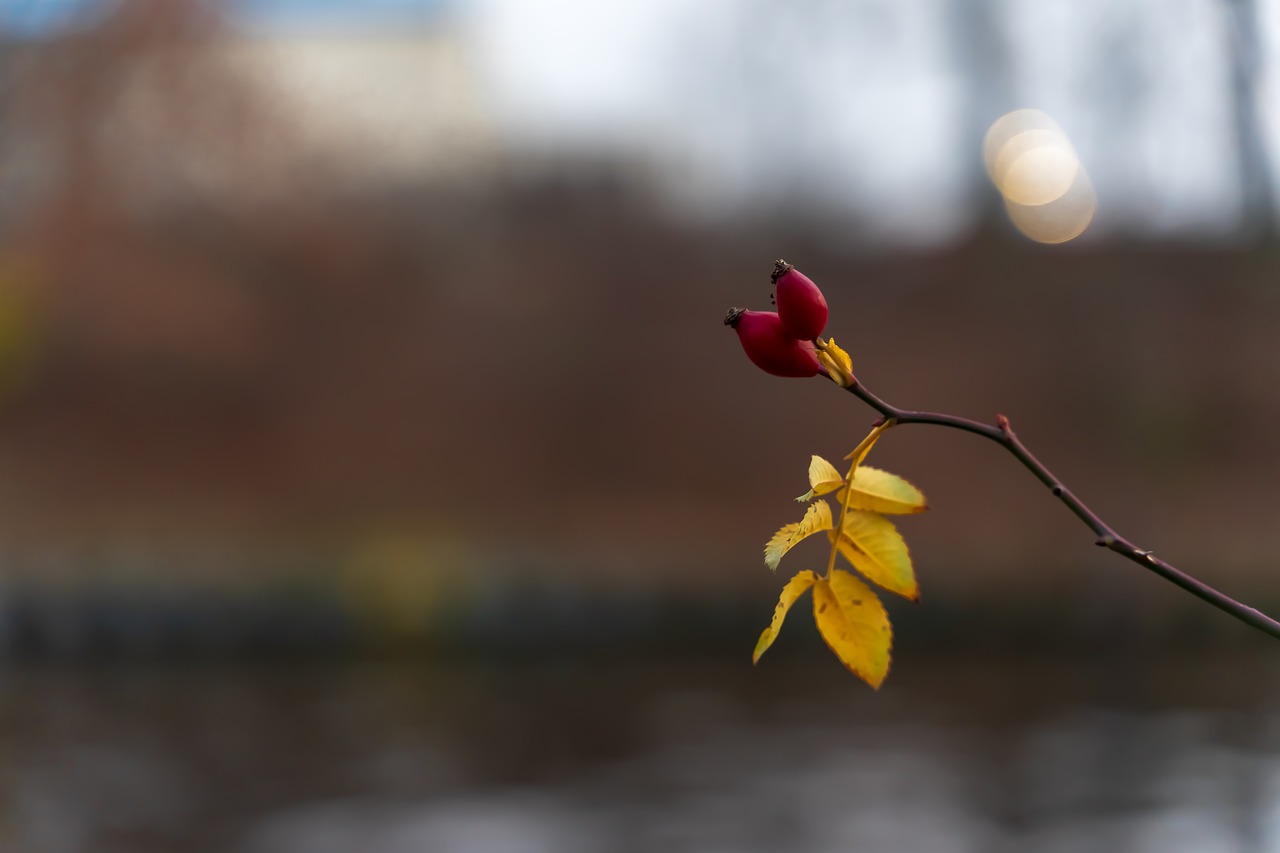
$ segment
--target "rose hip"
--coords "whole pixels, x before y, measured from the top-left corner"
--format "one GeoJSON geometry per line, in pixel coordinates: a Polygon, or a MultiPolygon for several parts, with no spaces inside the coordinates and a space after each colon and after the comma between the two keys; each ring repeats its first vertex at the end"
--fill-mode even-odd
{"type": "Polygon", "coordinates": [[[777,260],[771,277],[775,287],[777,309],[784,329],[790,336],[801,340],[810,341],[818,337],[824,329],[828,318],[828,306],[823,294],[814,282],[783,260],[777,260]]]}
{"type": "Polygon", "coordinates": [[[725,324],[734,328],[747,356],[756,366],[773,375],[787,377],[811,377],[825,372],[815,354],[813,343],[807,340],[799,340],[787,334],[778,313],[732,308],[725,317],[725,324]]]}

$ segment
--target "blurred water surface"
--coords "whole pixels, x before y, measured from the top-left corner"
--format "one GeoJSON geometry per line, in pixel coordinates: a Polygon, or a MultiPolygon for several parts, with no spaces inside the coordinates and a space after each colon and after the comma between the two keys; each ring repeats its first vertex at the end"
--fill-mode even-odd
{"type": "Polygon", "coordinates": [[[823,658],[789,658],[786,651],[757,669],[717,657],[542,663],[534,665],[387,663],[83,667],[32,663],[5,673],[1,743],[6,759],[4,849],[37,853],[143,851],[561,853],[580,851],[1196,851],[1280,851],[1280,680],[1267,657],[1228,652],[1114,668],[1093,658],[959,654],[930,658],[911,652],[878,695],[823,658]]]}

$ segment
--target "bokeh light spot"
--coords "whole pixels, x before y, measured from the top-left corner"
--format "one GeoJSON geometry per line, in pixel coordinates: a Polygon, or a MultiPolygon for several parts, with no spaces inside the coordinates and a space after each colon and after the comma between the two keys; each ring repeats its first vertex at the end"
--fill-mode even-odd
{"type": "Polygon", "coordinates": [[[1049,203],[1063,196],[1072,186],[1079,168],[1079,159],[1064,136],[1048,130],[1031,130],[1020,134],[1008,142],[997,160],[994,180],[1006,199],[1025,205],[1039,205],[1049,203]]]}
{"type": "Polygon", "coordinates": [[[1076,238],[1087,229],[1096,211],[1096,194],[1081,161],[1065,132],[1048,116],[1039,110],[1023,109],[1003,115],[991,125],[984,140],[984,161],[991,180],[1003,197],[1010,220],[1025,236],[1042,243],[1061,243],[1076,238]]]}
{"type": "Polygon", "coordinates": [[[1010,143],[1022,134],[1037,130],[1046,131],[1065,137],[1060,127],[1046,114],[1039,110],[1029,109],[1019,109],[1006,114],[997,119],[989,128],[983,143],[984,159],[989,176],[998,184],[997,171],[997,161],[1010,143]]]}
{"type": "Polygon", "coordinates": [[[1011,221],[1020,232],[1034,241],[1049,244],[1065,243],[1081,235],[1091,224],[1097,208],[1097,196],[1092,184],[1083,170],[1078,170],[1072,186],[1062,195],[1050,203],[1034,205],[1021,204],[1007,197],[1004,204],[1011,221]]]}

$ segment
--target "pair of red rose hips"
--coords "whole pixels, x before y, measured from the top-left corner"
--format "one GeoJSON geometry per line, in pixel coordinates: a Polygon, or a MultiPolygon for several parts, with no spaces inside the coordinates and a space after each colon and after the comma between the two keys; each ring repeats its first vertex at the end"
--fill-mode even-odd
{"type": "Polygon", "coordinates": [[[725,324],[734,328],[748,358],[757,366],[770,374],[786,377],[810,377],[826,373],[816,356],[813,342],[824,330],[828,316],[828,308],[825,298],[814,282],[783,260],[777,260],[771,277],[775,288],[777,312],[755,311],[732,307],[725,318],[725,324]]]}

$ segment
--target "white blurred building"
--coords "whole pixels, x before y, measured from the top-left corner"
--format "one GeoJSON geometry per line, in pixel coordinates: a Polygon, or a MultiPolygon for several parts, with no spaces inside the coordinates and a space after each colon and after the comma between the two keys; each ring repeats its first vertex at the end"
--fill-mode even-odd
{"type": "Polygon", "coordinates": [[[460,40],[443,22],[406,31],[255,34],[239,38],[221,48],[226,62],[253,83],[262,105],[294,132],[313,156],[319,156],[332,172],[323,177],[368,185],[474,182],[492,170],[498,149],[492,125],[482,104],[476,73],[460,40]]]}
{"type": "Polygon", "coordinates": [[[42,42],[7,44],[4,66],[7,98],[1,103],[6,132],[0,140],[0,205],[16,211],[54,191],[83,204],[84,195],[113,198],[134,209],[154,209],[194,200],[266,199],[308,188],[339,191],[483,183],[498,162],[498,144],[472,62],[448,15],[441,13],[395,27],[306,29],[297,25],[243,30],[175,16],[171,22],[142,15],[42,42]]]}

